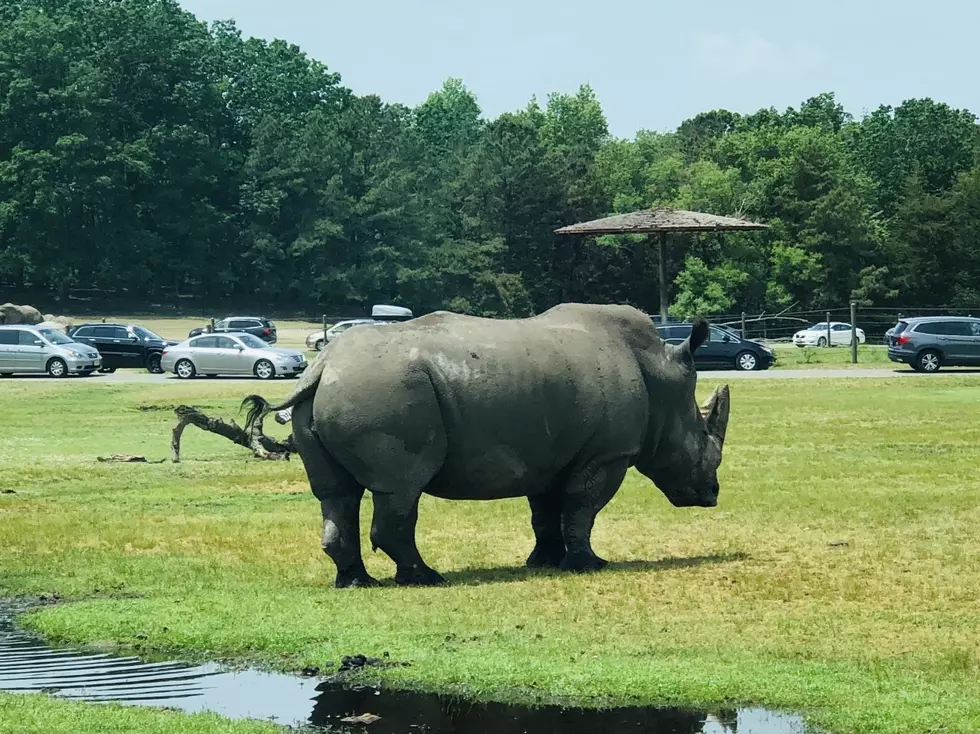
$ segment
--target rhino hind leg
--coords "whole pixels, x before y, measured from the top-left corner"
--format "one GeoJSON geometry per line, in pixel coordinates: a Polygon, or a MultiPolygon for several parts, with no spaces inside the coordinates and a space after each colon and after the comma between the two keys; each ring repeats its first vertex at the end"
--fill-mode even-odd
{"type": "Polygon", "coordinates": [[[591,546],[591,535],[596,517],[620,487],[628,468],[628,460],[624,458],[600,464],[592,463],[572,475],[565,489],[562,504],[562,531],[567,551],[560,565],[563,570],[576,572],[599,571],[609,563],[595,554],[591,546]]]}
{"type": "Polygon", "coordinates": [[[312,400],[307,400],[296,405],[292,411],[293,436],[309,480],[312,492],[320,501],[323,522],[321,540],[321,548],[336,566],[335,588],[366,587],[377,586],[379,582],[367,573],[362,557],[359,530],[359,510],[364,491],[355,478],[334,459],[323,445],[312,428],[312,400]]]}
{"type": "Polygon", "coordinates": [[[372,492],[374,509],[371,532],[371,543],[389,556],[396,565],[395,582],[400,585],[411,586],[433,586],[445,584],[447,579],[426,564],[419,553],[415,539],[420,491],[401,491],[396,493],[372,492]]]}
{"type": "Polygon", "coordinates": [[[531,523],[535,538],[535,546],[525,562],[528,568],[559,568],[566,554],[566,548],[562,533],[562,496],[560,491],[553,490],[541,495],[528,496],[531,513],[531,523]]]}

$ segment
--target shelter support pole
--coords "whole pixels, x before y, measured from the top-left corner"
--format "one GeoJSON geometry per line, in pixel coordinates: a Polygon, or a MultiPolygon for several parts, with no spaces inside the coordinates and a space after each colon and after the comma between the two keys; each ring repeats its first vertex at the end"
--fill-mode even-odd
{"type": "Polygon", "coordinates": [[[659,287],[661,323],[666,323],[668,319],[668,314],[669,302],[667,288],[666,261],[666,232],[660,232],[658,240],[658,253],[659,251],[658,265],[659,287]]]}
{"type": "Polygon", "coordinates": [[[858,361],[858,342],[857,335],[856,312],[856,302],[852,301],[850,305],[851,337],[851,362],[856,365],[858,361]]]}

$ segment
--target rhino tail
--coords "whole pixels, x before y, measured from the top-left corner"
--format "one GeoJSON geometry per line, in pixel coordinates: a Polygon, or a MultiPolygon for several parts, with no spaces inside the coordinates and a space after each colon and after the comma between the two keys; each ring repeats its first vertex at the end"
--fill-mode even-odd
{"type": "Polygon", "coordinates": [[[314,383],[296,392],[284,402],[278,405],[272,405],[262,396],[255,394],[245,397],[242,402],[241,409],[247,409],[245,425],[245,431],[250,432],[257,421],[264,418],[269,412],[280,411],[294,406],[313,396],[318,386],[314,383]]]}

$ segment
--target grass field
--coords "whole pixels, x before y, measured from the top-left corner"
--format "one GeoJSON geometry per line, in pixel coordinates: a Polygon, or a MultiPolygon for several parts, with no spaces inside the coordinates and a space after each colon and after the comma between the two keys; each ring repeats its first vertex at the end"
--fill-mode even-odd
{"type": "MultiPolygon", "coordinates": [[[[425,497],[420,511],[419,544],[424,557],[453,584],[430,590],[390,586],[394,566],[381,554],[371,554],[366,536],[371,500],[365,499],[363,525],[368,570],[389,585],[372,590],[338,591],[331,588],[333,569],[318,548],[319,514],[298,458],[287,464],[258,462],[224,440],[188,429],[180,465],[101,464],[96,455],[139,452],[151,459],[169,456],[170,407],[183,401],[235,418],[243,387],[228,384],[92,385],[77,382],[11,381],[0,383],[0,411],[5,429],[0,454],[0,495],[0,597],[57,593],[76,602],[31,614],[30,624],[58,641],[106,643],[193,658],[227,658],[289,671],[359,652],[413,663],[382,673],[394,684],[473,693],[499,699],[546,697],[594,703],[755,704],[800,711],[837,734],[958,733],[980,731],[980,482],[980,376],[949,375],[941,380],[748,381],[736,383],[718,509],[675,510],[652,485],[633,474],[598,519],[593,544],[614,566],[596,575],[574,576],[525,571],[522,564],[533,542],[525,502],[453,503],[425,497]]],[[[269,731],[265,725],[223,724],[156,712],[80,709],[62,703],[0,696],[0,733],[11,713],[45,731],[163,730],[177,718],[188,731],[269,731]]],[[[698,388],[704,397],[716,383],[707,372],[698,388]]],[[[271,399],[292,389],[285,384],[265,387],[271,399]]]]}

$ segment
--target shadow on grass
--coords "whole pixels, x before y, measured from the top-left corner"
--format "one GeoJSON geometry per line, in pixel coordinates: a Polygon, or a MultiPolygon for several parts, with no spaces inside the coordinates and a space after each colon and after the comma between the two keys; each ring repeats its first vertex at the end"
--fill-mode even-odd
{"type": "MultiPolygon", "coordinates": [[[[558,577],[573,574],[569,572],[550,569],[530,569],[523,565],[518,566],[503,566],[491,568],[476,568],[445,572],[444,576],[451,585],[468,585],[517,582],[539,577],[558,577]]],[[[672,557],[651,561],[641,560],[610,562],[599,574],[650,572],[699,567],[704,565],[728,563],[746,560],[751,556],[744,553],[732,553],[687,557],[672,557]]]]}

